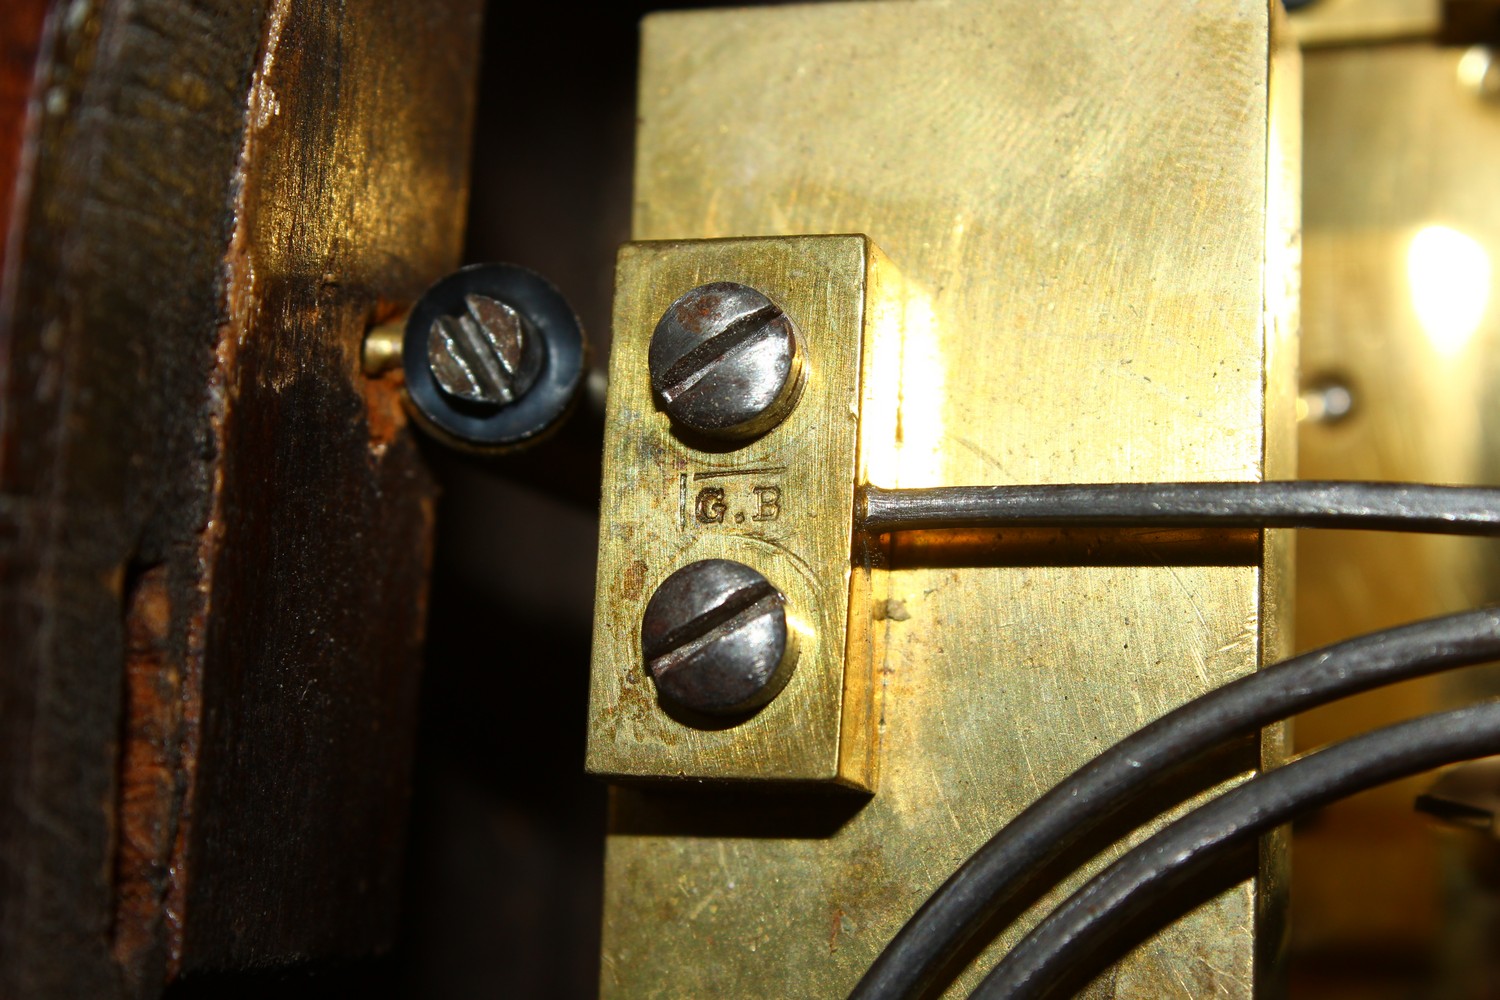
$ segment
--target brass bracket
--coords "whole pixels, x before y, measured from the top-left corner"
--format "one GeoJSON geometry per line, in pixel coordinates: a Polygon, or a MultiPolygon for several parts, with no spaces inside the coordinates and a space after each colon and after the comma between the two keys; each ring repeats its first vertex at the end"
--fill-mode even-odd
{"type": "Polygon", "coordinates": [[[608,399],[587,760],[588,772],[609,777],[826,783],[872,791],[875,778],[870,592],[877,558],[854,533],[855,485],[862,481],[860,436],[874,342],[900,323],[899,281],[885,256],[863,235],[841,235],[633,243],[619,253],[608,399]],[[668,305],[689,289],[714,281],[733,281],[758,289],[783,308],[803,332],[808,373],[801,398],[784,423],[743,446],[712,446],[684,441],[653,401],[646,359],[651,333],[668,305]],[[730,558],[755,568],[782,590],[800,654],[787,688],[749,719],[711,728],[675,717],[659,704],[641,653],[641,615],[656,586],[679,567],[706,558],[730,558]]]}

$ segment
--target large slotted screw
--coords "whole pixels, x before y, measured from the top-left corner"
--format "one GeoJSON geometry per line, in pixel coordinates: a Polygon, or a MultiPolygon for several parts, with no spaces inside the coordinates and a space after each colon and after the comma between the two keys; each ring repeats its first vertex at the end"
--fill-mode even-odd
{"type": "Polygon", "coordinates": [[[766,704],[777,695],[789,679],[796,656],[795,643],[788,627],[783,594],[752,567],[730,560],[712,559],[695,562],[678,570],[661,583],[649,601],[643,616],[642,649],[647,669],[663,702],[669,706],[710,715],[740,715],[766,704]]]}
{"type": "Polygon", "coordinates": [[[526,393],[539,376],[544,356],[535,333],[515,309],[505,303],[483,295],[471,294],[464,297],[465,312],[459,315],[441,315],[432,320],[428,336],[428,359],[434,378],[442,390],[450,396],[470,403],[503,407],[526,393]]]}
{"type": "Polygon", "coordinates": [[[665,312],[652,335],[648,356],[651,385],[658,402],[681,429],[704,436],[736,440],[758,437],[782,421],[795,405],[803,384],[804,368],[799,331],[784,311],[764,294],[740,283],[716,282],[695,288],[676,300],[665,312]]]}

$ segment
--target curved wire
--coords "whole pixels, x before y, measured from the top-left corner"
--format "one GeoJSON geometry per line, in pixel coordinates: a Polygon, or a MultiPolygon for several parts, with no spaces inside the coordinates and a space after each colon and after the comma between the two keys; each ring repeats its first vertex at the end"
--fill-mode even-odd
{"type": "Polygon", "coordinates": [[[1468,535],[1500,534],[1500,489],[1399,483],[1328,481],[1240,482],[941,487],[916,489],[862,488],[857,513],[863,529],[875,533],[936,528],[1075,526],[1250,528],[1281,527],[1341,528],[1468,535]]]}
{"type": "Polygon", "coordinates": [[[1324,748],[1247,781],[1173,823],[1118,859],[1052,912],[1003,958],[971,995],[971,1000],[1045,1000],[1073,982],[1085,981],[1115,957],[1106,946],[1125,929],[1136,939],[1190,910],[1185,902],[1167,914],[1155,909],[1149,926],[1142,927],[1142,917],[1165,895],[1188,885],[1235,848],[1303,813],[1380,784],[1455,762],[1500,753],[1500,702],[1489,702],[1389,726],[1324,748]]]}
{"type": "Polygon", "coordinates": [[[974,853],[921,907],[882,952],[851,994],[851,1000],[892,1000],[919,996],[984,924],[1003,907],[1024,906],[1041,898],[1061,879],[1041,876],[1047,865],[1094,833],[1146,789],[1172,794],[1171,805],[1197,790],[1168,787],[1184,768],[1216,748],[1305,709],[1392,682],[1500,658],[1500,609],[1488,608],[1428,620],[1349,640],[1301,655],[1204,694],[1117,743],[1044,794],[974,853]]]}

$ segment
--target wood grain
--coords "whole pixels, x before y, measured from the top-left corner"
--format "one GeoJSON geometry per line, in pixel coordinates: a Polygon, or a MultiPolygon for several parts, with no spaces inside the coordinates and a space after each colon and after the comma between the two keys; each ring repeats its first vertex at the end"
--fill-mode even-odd
{"type": "Polygon", "coordinates": [[[153,996],[179,970],[276,966],[303,959],[367,954],[390,938],[397,901],[432,514],[432,486],[405,425],[395,382],[367,384],[357,368],[362,333],[456,263],[461,243],[479,4],[135,1],[58,7],[40,54],[45,101],[32,101],[36,157],[15,209],[0,326],[0,888],[0,996],[153,996]]]}
{"type": "Polygon", "coordinates": [[[47,0],[9,0],[0,11],[0,275],[5,271],[6,241],[3,236],[10,231],[11,212],[18,193],[18,182],[25,172],[24,140],[29,107],[48,5],[47,0]]]}

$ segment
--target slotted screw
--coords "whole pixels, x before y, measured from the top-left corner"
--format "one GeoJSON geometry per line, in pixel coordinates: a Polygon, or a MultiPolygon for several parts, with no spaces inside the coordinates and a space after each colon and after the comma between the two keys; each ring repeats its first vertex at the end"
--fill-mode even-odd
{"type": "Polygon", "coordinates": [[[537,337],[520,314],[508,304],[484,295],[471,294],[464,296],[465,312],[458,315],[440,315],[430,325],[428,337],[428,362],[438,386],[449,396],[469,403],[493,407],[509,405],[528,391],[540,375],[543,357],[537,337]]]}
{"type": "Polygon", "coordinates": [[[783,594],[755,569],[731,560],[711,559],[695,562],[674,572],[661,583],[648,603],[643,617],[642,648],[645,664],[662,701],[670,706],[711,715],[740,715],[770,702],[786,684],[795,662],[795,643],[788,627],[783,594]]]}
{"type": "Polygon", "coordinates": [[[800,332],[781,307],[755,288],[732,282],[716,282],[696,287],[673,302],[655,328],[647,355],[652,389],[660,405],[681,429],[707,437],[741,440],[761,435],[782,421],[795,405],[805,376],[800,332]]]}

